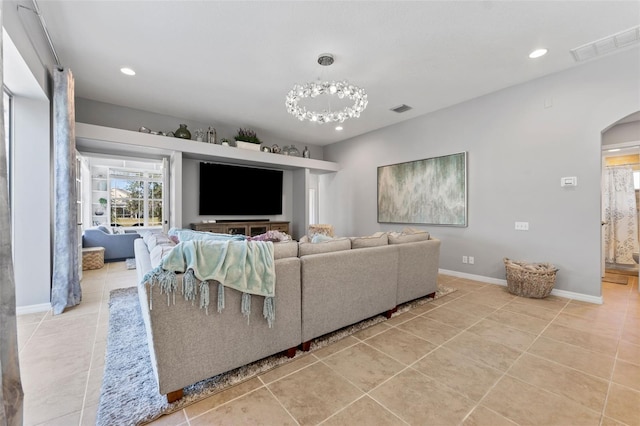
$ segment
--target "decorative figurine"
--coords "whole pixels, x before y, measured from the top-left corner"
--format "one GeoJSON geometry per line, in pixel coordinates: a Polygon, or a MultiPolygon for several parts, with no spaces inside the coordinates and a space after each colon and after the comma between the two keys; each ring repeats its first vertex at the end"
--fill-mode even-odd
{"type": "Polygon", "coordinates": [[[216,142],[217,144],[217,134],[216,129],[210,126],[207,131],[206,134],[206,142],[215,144],[216,142]]]}
{"type": "Polygon", "coordinates": [[[310,158],[310,151],[309,151],[307,146],[305,146],[305,147],[302,154],[303,158],[310,158]]]}

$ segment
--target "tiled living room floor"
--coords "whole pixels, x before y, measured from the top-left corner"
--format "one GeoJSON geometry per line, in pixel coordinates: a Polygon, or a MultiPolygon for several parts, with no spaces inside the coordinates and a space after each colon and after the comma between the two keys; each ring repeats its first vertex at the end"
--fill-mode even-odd
{"type": "MultiPolygon", "coordinates": [[[[330,345],[156,421],[152,425],[192,425],[229,424],[418,425],[640,425],[640,301],[637,276],[627,285],[603,283],[604,305],[595,305],[551,296],[542,300],[512,297],[504,287],[441,275],[441,284],[456,288],[456,292],[330,345]]],[[[109,291],[115,288],[135,286],[136,274],[119,261],[96,271],[84,271],[82,304],[55,318],[49,313],[23,315],[18,318],[21,369],[25,396],[25,425],[95,425],[107,337],[109,291]]]]}

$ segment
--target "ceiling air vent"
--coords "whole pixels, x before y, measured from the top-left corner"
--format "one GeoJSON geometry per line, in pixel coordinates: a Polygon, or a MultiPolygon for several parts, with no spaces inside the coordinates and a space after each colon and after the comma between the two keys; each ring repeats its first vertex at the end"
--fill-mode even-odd
{"type": "Polygon", "coordinates": [[[412,109],[413,108],[405,104],[403,104],[392,108],[391,107],[391,111],[393,111],[397,113],[402,113],[412,109]]]}
{"type": "Polygon", "coordinates": [[[580,62],[588,60],[610,53],[614,51],[640,42],[640,25],[632,28],[578,47],[571,50],[571,52],[576,62],[580,62]]]}

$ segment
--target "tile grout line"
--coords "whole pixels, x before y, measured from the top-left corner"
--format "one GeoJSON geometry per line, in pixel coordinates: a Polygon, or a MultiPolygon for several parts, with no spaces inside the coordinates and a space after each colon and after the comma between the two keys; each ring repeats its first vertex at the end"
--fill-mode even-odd
{"type": "MultiPolygon", "coordinates": [[[[86,407],[87,395],[89,391],[89,382],[91,378],[91,372],[93,365],[94,361],[94,357],[96,349],[96,343],[100,318],[103,311],[104,293],[104,288],[106,284],[109,272],[108,270],[103,282],[98,313],[96,320],[95,330],[94,333],[92,346],[91,357],[87,374],[85,385],[85,389],[81,408],[80,413],[79,426],[82,426],[83,420],[85,415],[86,407]]],[[[99,406],[99,400],[98,403],[99,406]]]]}
{"type": "MultiPolygon", "coordinates": [[[[620,349],[620,343],[622,340],[623,332],[626,325],[626,321],[628,317],[629,312],[630,298],[631,296],[629,291],[626,297],[625,311],[621,329],[617,337],[616,352],[614,358],[614,362],[611,371],[608,384],[607,390],[600,415],[600,425],[602,426],[605,416],[606,409],[613,384],[614,384],[614,377],[618,361],[618,357],[620,349]]],[[[614,420],[619,421],[618,418],[614,420]]]]}

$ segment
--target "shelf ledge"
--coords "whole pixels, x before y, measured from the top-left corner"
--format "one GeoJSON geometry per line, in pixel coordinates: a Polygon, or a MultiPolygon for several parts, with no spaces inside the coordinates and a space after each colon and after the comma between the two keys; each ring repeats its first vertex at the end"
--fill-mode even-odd
{"type": "Polygon", "coordinates": [[[183,158],[216,162],[258,166],[273,167],[286,170],[307,169],[316,174],[331,173],[339,171],[339,164],[334,162],[249,150],[226,146],[144,133],[83,123],[76,123],[75,133],[77,149],[81,151],[106,154],[122,155],[166,157],[181,151],[183,158]]]}

